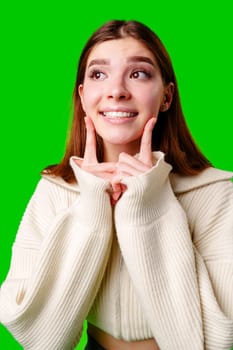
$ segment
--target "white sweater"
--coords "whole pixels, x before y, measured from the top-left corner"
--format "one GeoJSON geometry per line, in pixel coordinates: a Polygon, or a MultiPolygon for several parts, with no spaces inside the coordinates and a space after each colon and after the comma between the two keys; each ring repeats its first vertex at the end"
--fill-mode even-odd
{"type": "Polygon", "coordinates": [[[127,189],[113,209],[106,191],[109,187],[108,181],[85,172],[78,167],[71,158],[71,162],[78,184],[68,184],[59,178],[48,176],[41,179],[23,217],[13,248],[11,267],[7,277],[0,290],[0,320],[26,350],[72,350],[81,337],[82,325],[85,319],[114,336],[128,340],[155,338],[161,350],[230,350],[233,345],[233,184],[229,180],[233,174],[211,168],[207,169],[197,176],[183,177],[170,173],[172,167],[164,161],[162,152],[156,152],[157,163],[148,173],[122,179],[127,189]]]}

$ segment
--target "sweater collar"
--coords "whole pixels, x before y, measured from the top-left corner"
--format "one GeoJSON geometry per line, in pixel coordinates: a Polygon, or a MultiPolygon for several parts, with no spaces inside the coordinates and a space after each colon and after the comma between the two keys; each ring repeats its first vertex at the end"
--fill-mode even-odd
{"type": "Polygon", "coordinates": [[[170,179],[172,187],[175,193],[182,193],[208,185],[216,182],[229,180],[233,178],[233,172],[226,171],[218,169],[211,167],[209,167],[201,172],[200,174],[191,176],[184,176],[173,173],[170,173],[170,179]]]}
{"type": "MultiPolygon", "coordinates": [[[[216,182],[229,180],[233,178],[233,172],[225,171],[211,167],[202,171],[200,174],[192,176],[184,176],[173,173],[169,174],[171,185],[175,193],[182,193],[190,191],[216,182]]],[[[74,183],[70,184],[63,180],[62,178],[48,175],[43,175],[43,179],[44,178],[71,191],[80,192],[78,184],[74,183]]]]}

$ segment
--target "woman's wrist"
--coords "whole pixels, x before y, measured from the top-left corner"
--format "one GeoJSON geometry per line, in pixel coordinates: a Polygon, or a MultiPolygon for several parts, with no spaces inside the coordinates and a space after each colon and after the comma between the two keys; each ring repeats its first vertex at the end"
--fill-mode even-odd
{"type": "Polygon", "coordinates": [[[176,199],[171,187],[169,179],[169,174],[172,168],[169,164],[164,161],[164,155],[161,153],[154,166],[148,172],[136,176],[126,177],[121,181],[127,188],[119,201],[116,205],[115,216],[121,220],[130,221],[131,224],[136,225],[153,220],[163,215],[169,209],[176,199]]]}
{"type": "Polygon", "coordinates": [[[75,162],[75,157],[71,157],[70,164],[74,172],[80,191],[80,196],[77,203],[80,220],[85,220],[88,226],[98,227],[99,226],[111,224],[112,220],[112,213],[109,193],[110,185],[109,181],[105,179],[96,176],[92,174],[87,172],[79,167],[75,162]]]}

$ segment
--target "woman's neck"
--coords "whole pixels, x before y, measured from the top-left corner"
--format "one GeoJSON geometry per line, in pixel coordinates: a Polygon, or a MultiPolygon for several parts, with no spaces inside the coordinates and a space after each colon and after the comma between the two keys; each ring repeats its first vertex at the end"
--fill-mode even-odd
{"type": "Polygon", "coordinates": [[[130,143],[130,145],[126,145],[122,144],[120,145],[108,144],[104,144],[104,162],[118,162],[119,156],[120,153],[124,153],[123,152],[133,156],[139,152],[140,146],[138,140],[134,142],[136,143],[130,143]]]}

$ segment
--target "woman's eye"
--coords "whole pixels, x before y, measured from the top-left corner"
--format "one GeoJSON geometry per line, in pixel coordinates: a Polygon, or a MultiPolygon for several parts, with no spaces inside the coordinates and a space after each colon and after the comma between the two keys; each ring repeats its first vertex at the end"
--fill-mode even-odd
{"type": "Polygon", "coordinates": [[[90,75],[90,79],[91,78],[95,80],[104,80],[106,76],[106,74],[98,70],[94,70],[96,71],[92,71],[90,75]]]}
{"type": "Polygon", "coordinates": [[[131,79],[148,79],[152,76],[151,75],[149,72],[143,71],[134,71],[130,76],[131,79]]]}

